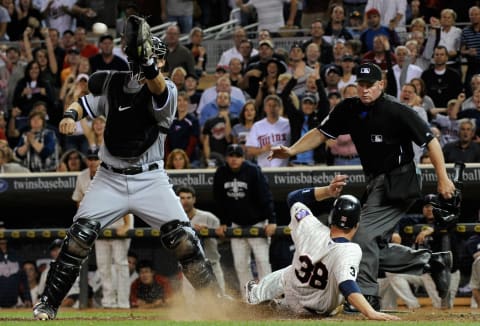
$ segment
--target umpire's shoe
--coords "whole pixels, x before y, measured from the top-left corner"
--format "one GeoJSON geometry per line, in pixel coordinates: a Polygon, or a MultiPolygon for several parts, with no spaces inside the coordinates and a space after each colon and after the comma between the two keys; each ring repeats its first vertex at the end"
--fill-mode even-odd
{"type": "Polygon", "coordinates": [[[49,302],[48,304],[48,299],[44,296],[43,295],[38,303],[34,305],[33,310],[33,314],[35,319],[38,320],[51,320],[55,319],[57,311],[57,309],[53,307],[49,302]]]}
{"type": "Polygon", "coordinates": [[[445,298],[449,291],[451,271],[452,264],[453,260],[451,251],[442,252],[432,253],[431,257],[428,263],[427,269],[430,273],[433,280],[436,286],[438,293],[441,298],[445,298]]]}
{"type": "MultiPolygon", "coordinates": [[[[374,310],[379,311],[381,307],[380,302],[380,298],[379,296],[369,295],[364,295],[365,298],[373,308],[374,310]]],[[[343,309],[344,313],[359,313],[359,310],[357,309],[351,304],[347,301],[344,302],[343,309]]]]}

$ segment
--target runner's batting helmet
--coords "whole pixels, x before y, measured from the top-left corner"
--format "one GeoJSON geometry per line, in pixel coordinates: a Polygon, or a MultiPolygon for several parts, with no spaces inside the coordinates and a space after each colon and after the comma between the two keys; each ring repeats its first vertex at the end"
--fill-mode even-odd
{"type": "Polygon", "coordinates": [[[329,216],[329,225],[334,225],[340,228],[345,229],[350,229],[356,226],[360,219],[360,215],[361,207],[360,201],[355,197],[351,195],[342,195],[335,200],[334,204],[329,216]]]}

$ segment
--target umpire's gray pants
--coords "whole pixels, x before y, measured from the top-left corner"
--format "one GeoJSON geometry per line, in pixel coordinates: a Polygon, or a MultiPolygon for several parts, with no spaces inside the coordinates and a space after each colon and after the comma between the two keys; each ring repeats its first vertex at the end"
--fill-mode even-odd
{"type": "Polygon", "coordinates": [[[393,204],[386,204],[384,196],[384,174],[381,174],[370,181],[367,185],[367,198],[362,208],[360,225],[353,241],[359,244],[363,252],[357,281],[364,295],[378,295],[378,288],[377,279],[379,270],[395,273],[404,273],[421,275],[425,265],[428,261],[431,255],[428,250],[415,250],[401,245],[389,246],[387,244],[396,225],[405,214],[414,201],[410,200],[393,204]]]}

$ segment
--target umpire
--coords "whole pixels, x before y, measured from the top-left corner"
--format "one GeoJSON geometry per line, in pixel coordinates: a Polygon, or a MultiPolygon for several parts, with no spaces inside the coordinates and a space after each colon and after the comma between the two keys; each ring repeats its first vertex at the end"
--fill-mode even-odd
{"type": "MultiPolygon", "coordinates": [[[[397,273],[421,274],[426,271],[430,271],[441,297],[446,296],[450,281],[449,272],[452,263],[451,252],[432,253],[427,250],[413,251],[409,248],[402,246],[388,247],[386,243],[401,217],[421,194],[421,174],[413,162],[414,154],[411,142],[427,148],[438,179],[437,191],[446,199],[451,198],[455,190],[454,184],[448,177],[440,144],[432,134],[428,126],[411,108],[399,103],[392,97],[384,93],[385,83],[382,79],[382,71],[377,65],[370,63],[360,65],[357,75],[359,97],[345,99],[334,108],[329,115],[317,128],[310,131],[290,147],[273,147],[269,158],[286,158],[317,147],[329,138],[334,139],[342,134],[350,134],[359,154],[367,181],[362,210],[362,216],[359,229],[354,238],[363,251],[359,274],[357,280],[364,296],[376,310],[380,310],[380,299],[378,293],[377,277],[379,270],[397,273]]],[[[345,312],[357,312],[353,306],[346,304],[344,308],[345,312]]]]}

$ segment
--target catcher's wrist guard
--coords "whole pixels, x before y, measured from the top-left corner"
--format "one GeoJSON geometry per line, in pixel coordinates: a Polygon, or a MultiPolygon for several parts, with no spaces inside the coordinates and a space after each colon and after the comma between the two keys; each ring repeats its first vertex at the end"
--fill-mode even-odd
{"type": "Polygon", "coordinates": [[[142,70],[146,79],[150,80],[154,79],[158,76],[159,72],[158,67],[157,69],[156,63],[155,63],[148,65],[144,65],[142,66],[142,70]]]}
{"type": "Polygon", "coordinates": [[[72,109],[69,109],[65,111],[63,115],[63,118],[70,118],[74,120],[74,121],[78,121],[78,113],[77,111],[72,109]]]}

